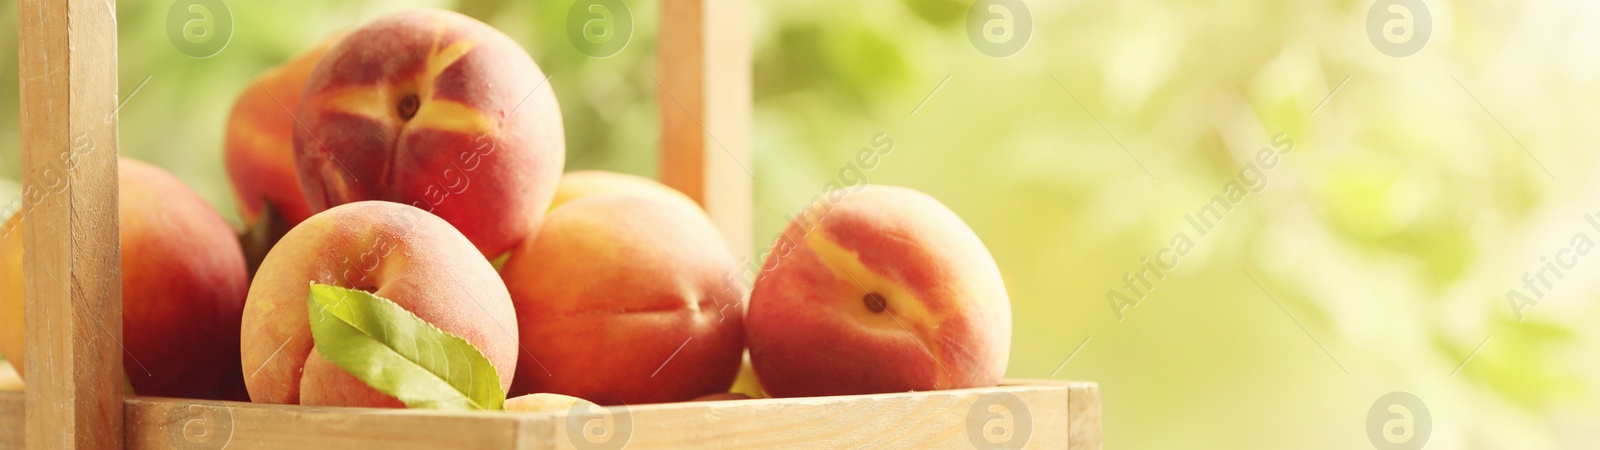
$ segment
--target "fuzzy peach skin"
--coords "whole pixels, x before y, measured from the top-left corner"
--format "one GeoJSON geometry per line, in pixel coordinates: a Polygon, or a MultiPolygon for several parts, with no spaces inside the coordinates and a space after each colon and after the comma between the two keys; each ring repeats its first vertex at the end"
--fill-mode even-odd
{"type": "Polygon", "coordinates": [[[704,210],[691,198],[679,191],[652,179],[630,174],[597,170],[586,170],[563,173],[550,206],[551,211],[566,203],[583,197],[612,194],[632,195],[659,199],[682,207],[701,216],[705,215],[704,210]]]}
{"type": "Polygon", "coordinates": [[[601,195],[574,200],[551,213],[537,235],[513,252],[502,271],[516,306],[524,353],[510,394],[515,395],[544,392],[580,397],[604,405],[675,402],[728,391],[740,364],[743,346],[742,293],[727,275],[736,271],[735,261],[714,228],[677,205],[658,199],[621,195],[601,195]]]}
{"type": "Polygon", "coordinates": [[[763,388],[774,397],[842,395],[965,388],[997,385],[1007,365],[1011,335],[1010,303],[999,270],[985,246],[958,216],[927,194],[900,187],[863,186],[830,192],[814,201],[791,223],[769,254],[751,293],[746,325],[751,361],[763,388]]]}
{"type": "MultiPolygon", "coordinates": [[[[246,290],[247,277],[243,255],[232,229],[213,208],[180,181],[162,169],[134,160],[119,160],[119,228],[123,306],[123,367],[134,391],[140,395],[235,400],[244,399],[242,374],[239,369],[238,334],[246,290]]],[[[31,226],[26,217],[12,216],[0,234],[0,309],[0,351],[23,372],[22,227],[31,226]]]]}
{"type": "Polygon", "coordinates": [[[693,199],[673,188],[652,179],[630,174],[596,170],[565,172],[561,178],[553,200],[549,208],[552,211],[569,202],[586,197],[608,195],[624,195],[648,198],[679,207],[697,219],[704,222],[707,227],[716,228],[706,211],[693,199]]]}
{"type": "Polygon", "coordinates": [[[360,200],[385,200],[411,205],[432,212],[459,229],[485,257],[497,258],[530,235],[549,205],[565,161],[564,135],[559,106],[545,76],[525,51],[507,36],[472,18],[448,11],[414,10],[382,16],[350,34],[328,52],[308,79],[297,114],[306,127],[295,131],[295,150],[300,183],[312,212],[360,200]]]}
{"type": "Polygon", "coordinates": [[[314,68],[328,50],[343,37],[342,33],[330,37],[279,66],[273,67],[258,75],[240,94],[229,115],[225,131],[224,162],[233,187],[240,215],[247,228],[255,226],[267,205],[271,205],[283,223],[278,225],[285,231],[309,217],[311,212],[303,195],[297,177],[293,139],[296,122],[292,113],[299,105],[301,91],[314,68]]]}
{"type": "Polygon", "coordinates": [[[23,286],[24,282],[23,263],[23,233],[21,215],[17,213],[6,219],[0,230],[0,355],[11,362],[18,374],[23,373],[25,368],[23,358],[25,349],[23,336],[25,328],[23,286]]]}
{"type": "Polygon", "coordinates": [[[517,361],[518,331],[509,294],[492,267],[461,234],[443,220],[416,208],[391,202],[367,201],[342,205],[312,216],[290,231],[266,256],[250,287],[241,334],[242,369],[252,402],[332,406],[405,407],[398,399],[375,390],[320,355],[314,348],[307,305],[310,282],[368,291],[392,301],[440,329],[465,339],[485,355],[499,374],[503,391],[510,385],[517,361]]]}

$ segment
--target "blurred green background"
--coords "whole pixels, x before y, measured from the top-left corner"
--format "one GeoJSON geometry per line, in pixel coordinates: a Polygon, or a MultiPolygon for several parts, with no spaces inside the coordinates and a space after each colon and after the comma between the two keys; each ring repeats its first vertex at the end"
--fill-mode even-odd
{"type": "MultiPolygon", "coordinates": [[[[1384,393],[1406,390],[1425,401],[1434,423],[1427,449],[1593,448],[1600,439],[1600,335],[1600,257],[1582,256],[1520,320],[1506,298],[1580,234],[1600,238],[1584,217],[1600,210],[1600,3],[1568,1],[1426,3],[1433,26],[1421,51],[1403,58],[1381,53],[1366,34],[1370,1],[1204,1],[1028,2],[1034,29],[1024,50],[1004,59],[980,53],[967,35],[968,0],[768,1],[754,2],[756,247],[767,247],[790,213],[807,203],[877,133],[887,133],[898,145],[867,178],[873,183],[913,186],[942,200],[965,219],[991,249],[1006,278],[1016,318],[1009,376],[1099,381],[1103,390],[1107,449],[1369,448],[1368,411],[1384,393]],[[1204,237],[1187,221],[1281,132],[1295,147],[1204,237]],[[1116,314],[1107,297],[1178,233],[1187,233],[1194,246],[1140,304],[1116,314]]],[[[230,1],[236,29],[227,49],[210,59],[192,59],[175,50],[164,33],[168,1],[125,1],[118,4],[122,154],[166,167],[238,222],[220,156],[224,121],[235,96],[258,74],[332,32],[400,8],[441,7],[461,11],[496,26],[523,44],[549,75],[565,114],[570,169],[602,169],[656,175],[655,1],[630,1],[637,28],[627,48],[600,60],[578,52],[565,36],[568,1],[230,1]]],[[[16,33],[4,33],[0,47],[0,196],[15,196],[20,167],[16,33]]],[[[0,24],[16,29],[16,3],[0,6],[0,24]]]]}

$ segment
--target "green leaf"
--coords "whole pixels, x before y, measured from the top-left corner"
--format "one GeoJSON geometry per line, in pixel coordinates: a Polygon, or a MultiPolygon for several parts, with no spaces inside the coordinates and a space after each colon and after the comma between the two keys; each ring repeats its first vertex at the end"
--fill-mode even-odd
{"type": "Polygon", "coordinates": [[[505,399],[496,370],[479,350],[463,339],[435,327],[391,301],[367,292],[320,284],[312,282],[308,301],[309,315],[315,348],[321,355],[380,392],[396,397],[411,408],[487,410],[501,410],[505,399]]]}

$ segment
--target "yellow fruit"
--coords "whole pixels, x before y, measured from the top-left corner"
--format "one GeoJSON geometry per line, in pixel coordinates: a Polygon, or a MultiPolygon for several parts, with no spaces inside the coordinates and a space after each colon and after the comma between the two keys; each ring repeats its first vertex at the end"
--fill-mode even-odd
{"type": "Polygon", "coordinates": [[[516,412],[527,413],[565,411],[570,409],[579,402],[584,402],[581,398],[551,393],[535,393],[507,399],[502,406],[506,412],[516,412]]]}

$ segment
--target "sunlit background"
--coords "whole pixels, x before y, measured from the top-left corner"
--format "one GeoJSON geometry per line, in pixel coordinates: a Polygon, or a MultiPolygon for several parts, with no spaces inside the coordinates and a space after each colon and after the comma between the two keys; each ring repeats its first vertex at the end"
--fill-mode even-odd
{"type": "MultiPolygon", "coordinates": [[[[1600,439],[1600,256],[1591,251],[1600,236],[1600,172],[1600,6],[1588,1],[1424,2],[1431,25],[1421,49],[1403,58],[1386,54],[1368,34],[1370,1],[1028,1],[1033,30],[1021,51],[1002,59],[982,53],[967,32],[970,0],[760,1],[755,8],[755,248],[767,247],[782,225],[880,132],[895,140],[897,149],[866,175],[871,183],[910,186],[936,196],[965,219],[989,247],[1006,277],[1016,318],[1009,377],[1096,380],[1103,389],[1105,446],[1126,449],[1369,449],[1368,412],[1383,394],[1404,390],[1424,401],[1433,423],[1427,449],[1596,448],[1600,439]],[[1123,277],[1162,257],[1181,232],[1193,245],[1136,306],[1114,307],[1108,293],[1127,295],[1123,277]],[[1205,236],[1187,221],[1235,181],[1249,185],[1205,236]],[[1507,292],[1533,297],[1522,278],[1557,259],[1573,268],[1547,275],[1549,295],[1514,310],[1507,292]],[[1261,149],[1291,142],[1273,167],[1239,178],[1261,149]]],[[[235,97],[259,73],[327,35],[393,10],[424,6],[454,9],[483,20],[520,41],[550,76],[565,115],[569,170],[602,169],[654,176],[658,168],[654,0],[629,0],[637,30],[622,53],[600,60],[577,51],[566,36],[567,0],[543,1],[230,1],[236,31],[226,50],[207,60],[179,54],[164,33],[168,1],[123,1],[118,4],[122,155],[164,166],[197,190],[232,221],[239,221],[220,155],[225,118],[235,97]]],[[[20,166],[16,32],[0,34],[0,199],[17,195],[20,166]]],[[[0,4],[2,28],[16,30],[16,3],[0,4]]]]}

